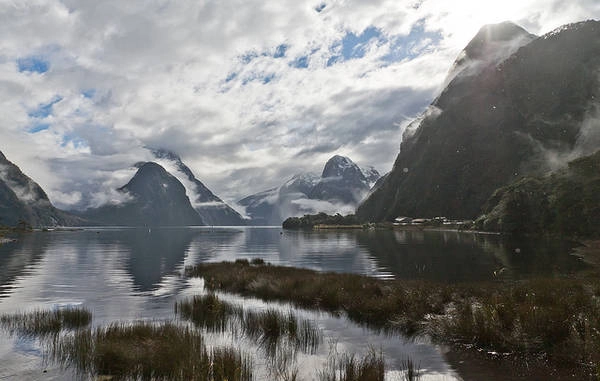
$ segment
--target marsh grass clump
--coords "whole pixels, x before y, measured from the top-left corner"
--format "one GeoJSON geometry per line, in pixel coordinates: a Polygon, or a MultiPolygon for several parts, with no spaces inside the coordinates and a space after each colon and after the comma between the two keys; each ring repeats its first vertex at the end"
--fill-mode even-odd
{"type": "Polygon", "coordinates": [[[242,316],[241,324],[243,332],[259,344],[270,355],[274,355],[277,348],[284,341],[288,343],[293,347],[306,353],[315,353],[323,339],[320,330],[310,321],[297,318],[291,311],[285,314],[273,309],[269,309],[265,311],[246,311],[242,316]]]}
{"type": "Polygon", "coordinates": [[[190,299],[175,303],[175,310],[176,314],[180,314],[183,318],[191,321],[197,326],[212,332],[223,332],[228,329],[233,319],[243,314],[243,310],[239,307],[223,301],[213,294],[205,294],[207,295],[195,296],[190,299]]]}
{"type": "Polygon", "coordinates": [[[270,355],[274,354],[278,345],[285,341],[298,350],[308,353],[315,353],[322,339],[321,330],[308,320],[297,318],[291,311],[283,313],[273,309],[262,311],[246,311],[239,306],[223,301],[213,294],[198,296],[176,303],[175,310],[181,317],[192,322],[198,327],[206,329],[212,332],[223,332],[229,329],[235,332],[239,331],[254,341],[270,355]]]}
{"type": "Polygon", "coordinates": [[[320,381],[383,381],[385,376],[385,361],[382,352],[378,352],[371,350],[361,358],[358,358],[354,355],[331,353],[324,369],[319,372],[318,376],[320,381]]]}
{"type": "Polygon", "coordinates": [[[130,325],[117,323],[101,328],[80,330],[55,340],[52,352],[53,359],[66,366],[74,366],[82,375],[95,376],[108,376],[114,379],[191,380],[238,381],[252,380],[252,361],[233,348],[215,348],[208,352],[201,333],[188,327],[183,327],[170,323],[139,322],[130,325]]]}
{"type": "Polygon", "coordinates": [[[252,368],[253,369],[252,363],[248,357],[244,357],[236,350],[232,348],[215,348],[211,351],[212,369],[212,378],[205,378],[208,379],[218,381],[234,381],[253,380],[252,368]]]}
{"type": "Polygon", "coordinates": [[[61,330],[71,330],[81,328],[89,325],[92,319],[92,313],[85,309],[80,307],[67,307],[65,308],[50,310],[35,310],[31,312],[13,314],[0,316],[0,325],[12,334],[19,334],[29,336],[42,336],[54,334],[58,334],[61,330]]]}
{"type": "Polygon", "coordinates": [[[297,362],[297,349],[289,343],[282,343],[277,346],[275,353],[271,356],[267,356],[269,375],[270,379],[281,381],[294,381],[298,380],[299,374],[299,370],[297,362]]]}
{"type": "Polygon", "coordinates": [[[465,299],[457,302],[453,311],[443,318],[435,328],[438,335],[453,337],[457,340],[475,344],[479,347],[499,351],[548,355],[555,363],[567,363],[571,362],[598,364],[600,360],[600,314],[600,301],[591,295],[588,287],[579,282],[558,279],[552,280],[542,279],[518,283],[509,287],[491,290],[484,297],[465,299]]]}
{"type": "Polygon", "coordinates": [[[403,372],[403,381],[417,381],[421,379],[421,370],[420,365],[416,364],[411,358],[407,357],[406,359],[401,362],[401,368],[403,372]]]}

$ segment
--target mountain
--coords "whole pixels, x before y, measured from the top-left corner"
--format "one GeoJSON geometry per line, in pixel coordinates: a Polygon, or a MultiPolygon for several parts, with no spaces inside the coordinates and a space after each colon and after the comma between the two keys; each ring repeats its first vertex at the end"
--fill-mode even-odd
{"type": "Polygon", "coordinates": [[[54,207],[46,194],[40,186],[30,178],[23,173],[18,167],[7,159],[1,151],[0,154],[0,225],[10,226],[14,226],[22,222],[34,227],[51,226],[70,226],[82,224],[83,220],[60,210],[54,207]]]}
{"type": "Polygon", "coordinates": [[[224,202],[211,191],[200,181],[196,178],[190,168],[184,164],[179,156],[172,152],[162,149],[157,149],[152,151],[156,158],[166,162],[162,164],[172,167],[169,172],[179,179],[179,180],[185,187],[192,205],[201,217],[205,224],[219,226],[240,226],[246,224],[246,220],[237,212],[224,202]]]}
{"type": "Polygon", "coordinates": [[[266,190],[244,198],[237,203],[246,208],[246,214],[251,218],[250,222],[254,225],[280,225],[283,220],[289,216],[302,215],[313,211],[312,205],[307,203],[311,191],[320,179],[318,175],[311,173],[301,173],[294,176],[280,187],[266,190]]]}
{"type": "Polygon", "coordinates": [[[594,154],[571,161],[568,166],[544,176],[526,177],[496,191],[487,204],[485,212],[476,222],[478,228],[487,230],[525,234],[544,234],[586,237],[600,237],[600,150],[594,154]]]}
{"type": "Polygon", "coordinates": [[[476,75],[487,67],[497,65],[516,52],[519,48],[528,44],[537,37],[519,26],[511,22],[503,22],[498,24],[491,24],[483,26],[476,35],[459,55],[449,73],[447,81],[456,78],[460,73],[461,77],[476,75]]]}
{"type": "Polygon", "coordinates": [[[371,187],[381,175],[371,166],[363,170],[347,157],[336,155],[327,161],[322,172],[321,176],[311,173],[302,173],[294,176],[280,187],[270,189],[247,197],[237,202],[246,208],[246,214],[252,218],[251,223],[255,225],[280,225],[285,218],[319,212],[336,213],[351,213],[359,202],[367,195],[371,187]]]}
{"type": "Polygon", "coordinates": [[[371,183],[356,164],[348,158],[343,156],[335,155],[327,161],[323,170],[320,181],[314,187],[309,194],[309,198],[313,199],[345,204],[357,204],[364,198],[371,188],[370,183],[371,183]]]}
{"type": "Polygon", "coordinates": [[[204,225],[202,219],[192,206],[186,193],[186,189],[177,178],[170,174],[161,166],[153,162],[138,164],[138,170],[132,179],[125,185],[117,190],[129,195],[131,200],[118,204],[105,205],[94,209],[89,209],[80,215],[94,222],[107,225],[136,226],[150,225],[155,226],[173,226],[204,225]]]}
{"type": "Polygon", "coordinates": [[[590,120],[596,118],[595,106],[600,98],[600,25],[599,21],[587,21],[565,26],[523,45],[503,60],[493,59],[478,61],[487,62],[476,71],[463,69],[471,56],[489,55],[490,47],[498,43],[498,36],[515,35],[523,35],[520,28],[503,23],[484,27],[459,58],[455,66],[463,68],[457,71],[447,86],[420,119],[414,122],[404,133],[400,151],[392,170],[383,183],[357,208],[357,216],[363,221],[391,220],[400,215],[418,217],[446,216],[452,218],[475,218],[481,213],[483,206],[496,189],[507,185],[527,175],[539,175],[559,167],[568,158],[587,153],[597,141],[599,130],[590,120]]]}

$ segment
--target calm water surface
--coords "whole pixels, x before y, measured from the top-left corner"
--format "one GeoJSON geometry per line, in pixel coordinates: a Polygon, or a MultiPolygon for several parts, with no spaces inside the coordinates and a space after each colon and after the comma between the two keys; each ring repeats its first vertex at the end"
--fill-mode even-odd
{"type": "MultiPolygon", "coordinates": [[[[497,236],[450,232],[362,231],[341,231],[321,232],[283,231],[278,228],[176,228],[152,229],[102,228],[73,231],[38,232],[19,236],[17,242],[0,245],[0,314],[42,308],[55,308],[62,305],[82,305],[93,312],[95,326],[114,321],[130,321],[142,319],[174,319],[173,306],[176,300],[203,292],[203,280],[183,278],[183,268],[197,263],[260,257],[271,263],[310,268],[321,271],[352,272],[381,278],[424,279],[446,282],[462,282],[492,280],[498,277],[513,279],[568,274],[584,269],[582,262],[570,255],[571,244],[559,242],[525,242],[507,241],[497,236]]],[[[344,319],[307,311],[296,311],[300,315],[315,321],[323,331],[325,339],[320,352],[315,356],[301,355],[298,359],[298,366],[306,379],[311,379],[316,368],[323,364],[332,342],[337,343],[337,350],[360,354],[371,348],[383,349],[389,370],[388,379],[397,378],[401,362],[409,355],[426,372],[422,380],[461,380],[461,376],[446,361],[442,349],[425,341],[407,341],[397,337],[387,337],[362,328],[344,319]]],[[[35,340],[12,337],[0,332],[0,380],[48,380],[78,379],[75,374],[43,361],[43,351],[35,340]]],[[[252,299],[244,299],[230,295],[221,296],[252,309],[274,307],[286,310],[291,306],[268,304],[252,299]]],[[[257,352],[252,343],[237,343],[234,338],[214,337],[215,342],[239,345],[250,353],[257,352]]],[[[258,358],[256,364],[258,368],[266,367],[258,358]]]]}

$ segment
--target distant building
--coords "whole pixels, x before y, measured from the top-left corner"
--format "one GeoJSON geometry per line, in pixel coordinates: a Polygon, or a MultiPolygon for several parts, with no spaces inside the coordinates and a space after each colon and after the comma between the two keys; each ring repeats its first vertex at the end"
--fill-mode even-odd
{"type": "Polygon", "coordinates": [[[414,219],[412,220],[412,224],[423,224],[427,223],[431,221],[431,219],[421,218],[417,218],[419,219],[414,219]]]}
{"type": "Polygon", "coordinates": [[[413,219],[409,217],[400,217],[402,216],[395,218],[394,223],[395,224],[409,224],[413,222],[413,219]]]}

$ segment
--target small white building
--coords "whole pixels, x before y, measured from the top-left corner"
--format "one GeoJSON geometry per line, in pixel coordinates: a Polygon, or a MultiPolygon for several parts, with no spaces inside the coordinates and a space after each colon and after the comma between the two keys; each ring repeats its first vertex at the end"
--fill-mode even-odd
{"type": "Polygon", "coordinates": [[[399,224],[397,225],[404,224],[409,224],[413,222],[412,218],[408,217],[404,217],[400,216],[396,218],[395,217],[394,224],[399,224]]]}

